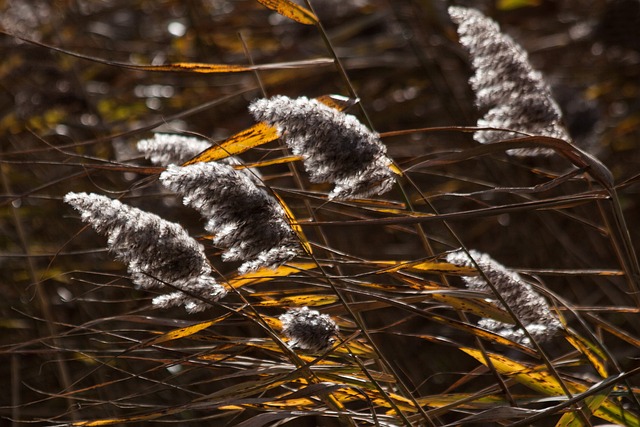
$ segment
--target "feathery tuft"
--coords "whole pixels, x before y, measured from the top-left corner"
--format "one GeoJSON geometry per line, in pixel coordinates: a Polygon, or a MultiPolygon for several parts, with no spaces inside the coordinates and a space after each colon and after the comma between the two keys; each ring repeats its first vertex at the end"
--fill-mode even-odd
{"type": "Polygon", "coordinates": [[[241,260],[246,262],[238,269],[242,273],[256,270],[261,267],[276,267],[296,256],[299,251],[299,241],[286,219],[285,213],[280,204],[263,189],[258,187],[248,174],[235,170],[230,166],[217,163],[199,163],[183,167],[171,165],[159,177],[164,186],[184,196],[183,200],[184,204],[197,209],[208,221],[204,229],[214,234],[214,244],[227,249],[223,256],[223,261],[241,260]]]}
{"type": "MultiPolygon", "coordinates": [[[[558,319],[552,314],[547,303],[542,296],[535,292],[531,285],[522,279],[518,273],[509,270],[486,254],[473,250],[468,252],[483,272],[536,341],[542,342],[551,339],[562,327],[558,319]]],[[[531,345],[530,341],[526,334],[516,326],[504,323],[491,319],[483,319],[477,324],[484,328],[495,332],[500,335],[525,345],[531,345]]],[[[447,261],[456,265],[468,267],[476,267],[468,255],[461,250],[447,254],[447,261]]],[[[482,276],[463,276],[463,280],[470,289],[481,291],[490,291],[489,287],[482,276]]]]}
{"type": "Polygon", "coordinates": [[[212,145],[207,141],[202,139],[175,134],[159,133],[155,133],[153,138],[138,141],[137,146],[138,151],[144,154],[146,159],[150,159],[153,164],[164,166],[171,164],[181,164],[185,162],[210,147],[212,145]]]}
{"type": "Polygon", "coordinates": [[[277,128],[279,135],[295,154],[303,157],[305,170],[310,174],[311,182],[331,182],[336,185],[329,195],[329,199],[350,199],[382,194],[390,190],[396,178],[389,167],[393,161],[386,155],[386,147],[381,143],[378,135],[368,129],[353,116],[338,111],[315,100],[302,97],[294,99],[284,96],[275,96],[269,99],[258,99],[249,106],[249,110],[256,120],[264,122],[277,128]]]}
{"type": "MultiPolygon", "coordinates": [[[[83,221],[90,224],[98,233],[108,236],[108,248],[120,260],[128,264],[128,270],[134,283],[142,288],[160,287],[165,282],[185,291],[208,300],[216,301],[226,296],[226,290],[211,277],[211,269],[205,256],[203,247],[188,234],[180,225],[165,220],[156,215],[138,209],[101,195],[82,193],[68,193],[63,200],[80,212],[83,221]]],[[[182,292],[173,292],[173,297],[161,296],[154,299],[154,305],[165,307],[183,305],[190,312],[202,311],[207,308],[207,304],[182,292]]]]}
{"type": "MultiPolygon", "coordinates": [[[[571,142],[571,138],[562,123],[562,115],[559,107],[552,97],[550,90],[541,73],[531,68],[526,51],[510,37],[500,32],[499,26],[492,20],[475,9],[451,6],[448,10],[453,22],[457,24],[461,43],[468,51],[471,57],[475,74],[469,81],[476,95],[477,107],[489,110],[476,124],[480,127],[511,129],[520,133],[501,131],[475,131],[474,138],[481,143],[489,143],[507,139],[522,137],[522,133],[556,138],[571,142]]],[[[508,154],[520,156],[552,155],[553,150],[541,148],[539,149],[519,149],[507,150],[508,154]]]]}
{"type": "Polygon", "coordinates": [[[290,339],[289,344],[290,348],[299,348],[313,353],[321,352],[327,349],[332,345],[339,330],[335,322],[327,314],[321,314],[315,310],[311,310],[306,306],[304,307],[291,309],[284,313],[279,318],[283,326],[283,334],[290,339]]]}

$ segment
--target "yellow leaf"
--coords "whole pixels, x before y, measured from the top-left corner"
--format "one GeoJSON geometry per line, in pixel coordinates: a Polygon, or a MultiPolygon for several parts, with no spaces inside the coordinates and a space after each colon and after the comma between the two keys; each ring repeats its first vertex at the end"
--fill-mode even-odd
{"type": "Polygon", "coordinates": [[[572,335],[567,335],[566,337],[567,341],[583,354],[590,362],[602,378],[607,378],[608,375],[602,352],[592,343],[591,343],[584,338],[578,335],[572,333],[572,335]]]}
{"type": "Polygon", "coordinates": [[[318,21],[317,17],[309,10],[288,0],[256,0],[260,3],[272,10],[299,23],[309,25],[315,25],[318,21]]]}
{"type": "Polygon", "coordinates": [[[303,159],[302,156],[295,156],[287,156],[274,159],[256,162],[252,163],[248,163],[237,165],[231,165],[234,169],[238,170],[250,168],[270,166],[270,165],[288,163],[298,161],[303,159]]]}
{"type": "Polygon", "coordinates": [[[183,164],[185,166],[200,162],[209,162],[219,160],[237,154],[239,154],[252,148],[272,141],[278,138],[277,130],[273,127],[261,122],[247,129],[233,135],[221,143],[206,150],[183,164]]]}
{"type": "MultiPolygon", "coordinates": [[[[435,300],[448,305],[454,308],[486,318],[491,318],[506,323],[512,323],[513,321],[506,311],[500,309],[494,305],[481,299],[456,297],[456,296],[444,294],[432,294],[431,297],[435,300]]],[[[488,339],[495,341],[497,337],[491,336],[487,336],[488,339]]],[[[504,345],[512,345],[511,341],[505,341],[504,345]]],[[[475,330],[473,333],[477,335],[483,331],[475,330]]]]}
{"type": "MultiPolygon", "coordinates": [[[[221,318],[213,320],[196,324],[186,327],[173,330],[151,340],[145,343],[145,346],[150,346],[162,343],[169,341],[186,337],[192,335],[213,325],[221,320],[221,318]]],[[[221,317],[224,318],[228,317],[230,315],[226,315],[221,317]]]]}
{"type": "MultiPolygon", "coordinates": [[[[564,414],[560,419],[556,425],[556,427],[581,427],[584,425],[580,416],[575,411],[564,414]]],[[[598,409],[607,398],[609,392],[607,391],[585,398],[584,401],[589,413],[592,413],[598,409]]]]}
{"type": "Polygon", "coordinates": [[[414,271],[450,274],[465,275],[477,275],[478,273],[476,269],[469,267],[459,266],[444,262],[414,261],[373,261],[371,264],[383,266],[392,266],[377,273],[380,274],[399,271],[404,269],[414,271]]]}
{"type": "MultiPolygon", "coordinates": [[[[547,395],[554,396],[564,395],[564,392],[557,380],[548,373],[545,367],[535,368],[528,367],[498,354],[487,353],[487,354],[496,370],[501,374],[512,377],[520,383],[532,389],[543,393],[547,395]]],[[[593,415],[616,424],[634,427],[640,427],[640,420],[637,415],[625,409],[609,399],[599,402],[599,397],[591,396],[595,398],[589,401],[593,407],[593,415]]],[[[582,393],[588,390],[587,386],[565,378],[564,383],[571,393],[582,393]]],[[[470,355],[480,362],[487,365],[481,352],[474,349],[466,348],[460,348],[461,350],[470,355]]]]}
{"type": "Polygon", "coordinates": [[[504,397],[492,395],[486,396],[474,397],[474,395],[469,393],[461,393],[457,394],[445,394],[426,396],[416,399],[421,406],[428,406],[436,408],[447,406],[454,406],[459,409],[482,409],[491,408],[504,405],[508,403],[504,397]]]}
{"type": "Polygon", "coordinates": [[[623,408],[621,404],[617,404],[609,399],[606,399],[597,409],[593,411],[593,414],[598,417],[618,425],[623,425],[629,427],[640,427],[640,420],[637,415],[623,408]]]}
{"type": "Polygon", "coordinates": [[[239,65],[199,63],[193,63],[180,62],[161,65],[131,65],[132,68],[147,71],[156,71],[173,72],[180,71],[200,73],[230,73],[251,71],[252,70],[250,66],[239,65]]]}
{"type": "MultiPolygon", "coordinates": [[[[545,370],[536,370],[521,364],[501,355],[490,353],[486,353],[490,359],[492,364],[499,373],[505,375],[512,377],[521,384],[525,385],[534,390],[553,396],[564,395],[564,391],[558,381],[545,370]]],[[[486,362],[481,352],[477,350],[469,348],[459,348],[463,351],[473,357],[481,363],[486,365],[486,362]]],[[[571,387],[567,384],[571,392],[577,391],[575,389],[571,390],[571,387]]]]}
{"type": "Polygon", "coordinates": [[[300,295],[275,299],[268,299],[252,305],[259,306],[276,307],[283,306],[287,307],[292,306],[320,306],[335,303],[339,298],[334,295],[319,294],[321,295],[300,295]]]}
{"type": "Polygon", "coordinates": [[[291,262],[281,266],[276,269],[272,269],[267,267],[261,268],[254,272],[246,273],[242,275],[234,277],[228,280],[228,284],[232,287],[236,289],[243,286],[250,285],[272,280],[279,277],[284,277],[306,270],[317,268],[319,264],[313,263],[301,263],[291,262]]]}

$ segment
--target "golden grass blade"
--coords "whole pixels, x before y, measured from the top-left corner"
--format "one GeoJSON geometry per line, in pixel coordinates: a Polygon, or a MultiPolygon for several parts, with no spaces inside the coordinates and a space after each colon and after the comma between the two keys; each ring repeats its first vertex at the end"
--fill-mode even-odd
{"type": "MultiPolygon", "coordinates": [[[[564,395],[562,388],[556,379],[542,366],[540,369],[528,367],[503,356],[491,353],[487,353],[494,367],[499,373],[513,378],[518,382],[534,390],[550,396],[559,396],[564,395]]],[[[604,401],[593,411],[593,415],[613,423],[627,426],[640,427],[640,418],[635,414],[625,409],[608,398],[604,401]]],[[[571,392],[576,394],[583,393],[588,391],[588,387],[582,384],[569,380],[564,380],[565,385],[571,392]]],[[[463,351],[473,357],[481,363],[486,366],[486,362],[481,352],[477,350],[469,348],[459,348],[463,351]]]]}
{"type": "MultiPolygon", "coordinates": [[[[589,413],[593,413],[595,411],[604,403],[610,391],[606,391],[595,395],[585,398],[584,403],[586,404],[583,408],[589,412],[589,413]]],[[[584,424],[580,416],[575,412],[575,411],[564,414],[560,419],[556,425],[556,427],[582,427],[584,424]]]]}
{"type": "Polygon", "coordinates": [[[300,156],[296,156],[292,155],[291,156],[287,156],[274,159],[256,162],[237,165],[231,165],[234,169],[239,170],[251,168],[263,167],[278,164],[290,163],[304,159],[300,156]]]}
{"type": "Polygon", "coordinates": [[[230,316],[226,315],[214,320],[199,323],[186,327],[173,330],[151,340],[145,343],[144,346],[150,346],[186,337],[190,336],[213,325],[218,322],[230,316]]]}
{"type": "Polygon", "coordinates": [[[475,268],[460,266],[444,262],[418,261],[372,261],[370,264],[384,266],[389,266],[391,267],[377,272],[377,274],[381,274],[395,272],[402,270],[436,273],[441,274],[452,274],[468,276],[478,275],[478,272],[475,268]]]}
{"type": "Polygon", "coordinates": [[[566,336],[566,340],[575,348],[583,354],[587,358],[594,368],[603,379],[609,377],[606,367],[603,354],[595,345],[584,338],[575,334],[566,336]]]}
{"type": "Polygon", "coordinates": [[[200,162],[207,162],[216,161],[234,155],[239,154],[257,146],[276,140],[278,136],[276,129],[264,123],[259,123],[247,129],[233,135],[221,143],[210,148],[184,163],[183,166],[194,164],[200,162]]]}
{"type": "Polygon", "coordinates": [[[312,12],[307,9],[288,0],[256,0],[260,3],[270,9],[275,11],[281,15],[291,19],[299,23],[307,25],[314,25],[318,23],[318,19],[312,12]]]}
{"type": "MultiPolygon", "coordinates": [[[[338,297],[334,295],[321,294],[317,295],[299,295],[288,297],[284,297],[276,299],[268,299],[252,304],[253,306],[274,307],[297,307],[308,306],[310,307],[321,306],[335,303],[338,299],[338,297]]],[[[255,294],[251,296],[256,296],[255,294]]]]}
{"type": "MultiPolygon", "coordinates": [[[[492,353],[486,353],[496,370],[501,374],[512,377],[520,383],[536,391],[553,396],[564,395],[563,389],[556,379],[551,375],[544,368],[537,370],[530,368],[504,356],[492,353]]],[[[487,364],[481,351],[469,348],[459,348],[463,351],[485,365],[487,364]]],[[[567,383],[572,392],[577,391],[573,388],[567,383]]]]}
{"type": "Polygon", "coordinates": [[[276,279],[280,277],[284,277],[307,270],[310,270],[318,267],[318,264],[314,263],[302,263],[290,262],[275,269],[267,268],[261,268],[254,272],[246,273],[242,275],[233,277],[228,280],[228,285],[236,289],[248,285],[252,285],[276,279]]]}

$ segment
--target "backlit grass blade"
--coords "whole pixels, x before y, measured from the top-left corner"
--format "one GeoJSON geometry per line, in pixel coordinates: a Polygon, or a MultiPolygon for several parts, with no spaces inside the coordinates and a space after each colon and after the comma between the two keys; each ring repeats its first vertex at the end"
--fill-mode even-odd
{"type": "Polygon", "coordinates": [[[208,162],[215,161],[244,152],[250,149],[267,143],[276,140],[278,136],[276,129],[264,123],[259,123],[251,127],[233,135],[221,143],[210,148],[184,163],[183,166],[194,164],[200,162],[208,162]]]}
{"type": "Polygon", "coordinates": [[[389,273],[404,270],[435,273],[442,274],[452,274],[468,276],[473,276],[478,275],[478,271],[474,268],[454,265],[454,264],[443,262],[419,261],[372,261],[371,263],[375,265],[386,266],[390,267],[378,272],[378,274],[389,273]]]}
{"type": "Polygon", "coordinates": [[[291,19],[299,23],[307,25],[314,25],[318,22],[318,18],[313,13],[307,9],[288,0],[256,0],[260,3],[270,9],[275,11],[281,15],[291,19]]]}
{"type": "Polygon", "coordinates": [[[256,271],[233,277],[228,280],[228,284],[232,287],[237,289],[243,286],[256,284],[275,279],[281,277],[285,277],[306,270],[317,268],[319,264],[313,263],[302,263],[290,262],[275,269],[267,268],[262,268],[256,271]]]}
{"type": "Polygon", "coordinates": [[[255,306],[278,307],[297,307],[308,306],[310,307],[328,305],[336,302],[338,298],[336,295],[320,294],[318,295],[299,295],[288,297],[263,299],[265,300],[252,304],[255,306]]]}
{"type": "MultiPolygon", "coordinates": [[[[526,366],[504,356],[492,353],[486,353],[496,370],[501,374],[512,377],[520,383],[536,391],[553,396],[564,395],[564,391],[558,381],[543,368],[539,370],[526,366]]],[[[459,348],[474,358],[481,363],[487,365],[483,355],[480,351],[469,348],[459,348]]],[[[577,391],[568,384],[567,385],[572,392],[577,391]]]]}
{"type": "Polygon", "coordinates": [[[603,378],[607,378],[608,374],[602,352],[592,343],[581,337],[576,334],[566,336],[566,340],[586,357],[598,373],[603,378]]]}
{"type": "Polygon", "coordinates": [[[186,327],[173,330],[157,337],[145,343],[144,346],[150,346],[186,337],[196,334],[196,333],[209,327],[230,316],[229,314],[213,320],[199,323],[186,327]]]}
{"type": "MultiPolygon", "coordinates": [[[[560,396],[564,395],[562,388],[558,382],[553,376],[549,374],[545,367],[536,368],[529,367],[521,364],[504,356],[491,353],[487,353],[493,366],[499,373],[513,378],[518,382],[534,390],[550,396],[560,396]]],[[[593,411],[593,415],[613,423],[627,426],[640,427],[640,418],[635,414],[625,409],[620,405],[607,398],[593,411]]],[[[565,379],[564,382],[569,391],[576,394],[583,393],[588,391],[588,387],[577,382],[565,379]]],[[[477,350],[469,348],[459,348],[463,351],[473,357],[481,363],[487,365],[481,352],[477,350]]],[[[595,407],[598,402],[597,399],[592,402],[595,407]]]]}
{"type": "MultiPolygon", "coordinates": [[[[564,414],[556,425],[556,427],[582,427],[584,424],[579,415],[575,411],[564,414]]],[[[595,395],[587,397],[584,401],[585,405],[585,409],[592,413],[598,409],[604,402],[607,398],[609,391],[606,391],[595,395]]]]}

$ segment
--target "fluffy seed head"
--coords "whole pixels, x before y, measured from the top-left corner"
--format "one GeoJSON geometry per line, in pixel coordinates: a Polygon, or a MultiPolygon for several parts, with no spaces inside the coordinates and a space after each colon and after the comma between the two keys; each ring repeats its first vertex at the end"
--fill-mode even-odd
{"type": "Polygon", "coordinates": [[[198,163],[183,167],[171,165],[161,174],[160,179],[164,186],[182,195],[184,204],[197,209],[208,221],[204,229],[214,234],[214,244],[227,249],[222,257],[224,261],[240,260],[245,261],[239,269],[242,273],[255,270],[261,267],[276,267],[297,255],[299,251],[299,243],[297,237],[287,221],[285,213],[280,204],[262,188],[258,187],[248,174],[237,171],[228,165],[216,163],[198,163]]]}
{"type": "Polygon", "coordinates": [[[289,344],[290,348],[299,348],[313,353],[321,352],[327,349],[332,345],[339,330],[335,322],[327,314],[321,314],[315,310],[311,310],[307,307],[290,309],[279,317],[283,327],[283,334],[290,339],[289,344]]]}
{"type": "MultiPolygon", "coordinates": [[[[211,276],[211,269],[205,256],[203,247],[188,234],[180,225],[165,220],[156,215],[138,209],[101,195],[82,193],[68,193],[63,200],[80,212],[83,221],[90,224],[98,233],[108,236],[108,248],[120,260],[128,264],[128,270],[134,283],[143,288],[159,287],[165,282],[206,299],[216,301],[225,296],[226,292],[211,276]]],[[[154,299],[154,304],[166,307],[180,305],[184,302],[190,302],[184,306],[190,311],[202,311],[207,305],[180,292],[175,292],[182,295],[182,300],[171,303],[158,304],[154,299]]]]}
{"type": "Polygon", "coordinates": [[[137,145],[137,149],[145,155],[145,158],[150,159],[153,164],[164,166],[171,164],[181,164],[185,162],[210,147],[211,145],[208,141],[197,138],[174,134],[160,133],[155,133],[153,138],[138,141],[137,145]]]}
{"type": "MultiPolygon", "coordinates": [[[[475,74],[469,81],[476,95],[476,103],[479,108],[487,111],[483,118],[478,120],[477,126],[509,129],[527,134],[554,137],[570,142],[571,139],[562,123],[561,110],[552,98],[550,90],[541,73],[533,69],[529,62],[527,53],[509,36],[501,33],[499,26],[493,21],[474,9],[459,7],[449,7],[449,13],[453,21],[457,25],[461,43],[468,51],[471,57],[475,74]]],[[[522,134],[502,131],[476,131],[474,137],[479,143],[490,143],[506,139],[522,137],[522,134]]],[[[515,149],[506,151],[511,155],[522,156],[548,155],[554,152],[549,149],[515,149]]]]}
{"type": "Polygon", "coordinates": [[[284,96],[275,96],[269,99],[258,99],[249,106],[249,110],[256,120],[264,122],[277,128],[279,135],[294,153],[303,157],[305,170],[309,173],[312,182],[331,182],[336,185],[329,195],[329,199],[344,199],[361,198],[385,193],[390,190],[396,178],[389,168],[392,162],[386,155],[386,147],[381,143],[378,135],[368,129],[353,116],[338,111],[315,100],[302,97],[294,99],[284,96]]]}
{"type": "MultiPolygon", "coordinates": [[[[536,293],[532,286],[521,278],[519,274],[508,269],[494,260],[488,255],[471,249],[469,253],[483,272],[528,331],[537,341],[541,342],[551,339],[562,327],[560,322],[552,313],[543,297],[536,293]]],[[[529,346],[530,341],[523,331],[514,326],[491,319],[483,319],[478,323],[481,327],[491,330],[505,337],[529,346]]],[[[463,276],[463,280],[470,289],[490,292],[490,288],[482,276],[463,276]]],[[[469,256],[462,251],[456,251],[447,255],[447,261],[456,265],[470,267],[475,267],[469,256]]]]}

